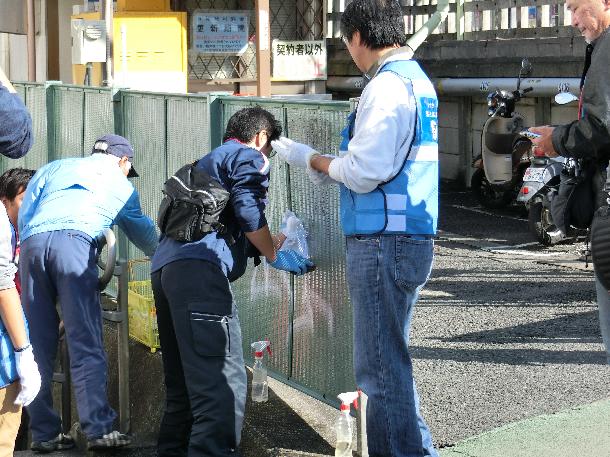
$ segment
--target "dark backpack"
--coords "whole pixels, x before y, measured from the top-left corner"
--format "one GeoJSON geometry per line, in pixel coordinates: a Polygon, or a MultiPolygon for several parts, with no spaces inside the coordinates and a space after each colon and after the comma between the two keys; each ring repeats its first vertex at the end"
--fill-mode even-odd
{"type": "Polygon", "coordinates": [[[165,182],[163,190],[164,196],[158,211],[157,224],[163,234],[177,241],[186,242],[198,241],[207,234],[214,231],[224,235],[226,229],[219,219],[229,200],[229,192],[222,187],[218,182],[204,171],[196,167],[197,161],[181,168],[165,182]]]}

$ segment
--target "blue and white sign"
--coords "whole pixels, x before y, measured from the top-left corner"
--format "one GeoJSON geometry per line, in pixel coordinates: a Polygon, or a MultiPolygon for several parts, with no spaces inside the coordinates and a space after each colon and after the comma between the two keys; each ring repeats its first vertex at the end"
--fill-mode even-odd
{"type": "Polygon", "coordinates": [[[212,11],[196,10],[192,16],[192,50],[204,54],[219,54],[240,55],[245,52],[248,44],[250,13],[249,11],[212,11]]]}

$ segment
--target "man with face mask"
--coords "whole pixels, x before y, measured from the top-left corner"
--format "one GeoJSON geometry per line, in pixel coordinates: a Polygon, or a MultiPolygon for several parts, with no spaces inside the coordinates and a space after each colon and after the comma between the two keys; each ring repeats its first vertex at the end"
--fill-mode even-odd
{"type": "MultiPolygon", "coordinates": [[[[604,206],[607,193],[602,192],[606,179],[606,170],[610,156],[610,79],[608,75],[608,63],[610,59],[610,0],[567,0],[566,5],[572,15],[572,26],[578,29],[587,42],[587,53],[579,106],[579,119],[570,123],[555,127],[548,126],[534,127],[530,130],[542,136],[533,140],[534,146],[548,157],[560,156],[579,159],[589,159],[594,162],[596,170],[594,182],[595,190],[595,207],[604,206]]],[[[607,360],[610,365],[610,295],[596,276],[596,287],[601,331],[607,354],[607,360]]]]}
{"type": "Polygon", "coordinates": [[[98,138],[89,157],[58,160],[43,166],[32,178],[26,189],[18,220],[21,241],[20,268],[23,304],[30,326],[31,341],[42,378],[42,386],[38,396],[28,409],[32,434],[32,449],[41,453],[74,447],[74,439],[61,433],[61,421],[53,407],[51,386],[58,339],[59,319],[55,303],[60,305],[70,356],[70,367],[81,427],[88,440],[88,449],[113,448],[129,444],[130,438],[112,429],[116,413],[109,405],[106,392],[107,364],[102,338],[102,319],[98,288],[97,247],[96,237],[116,223],[145,255],[153,255],[158,243],[158,237],[153,222],[142,213],[137,191],[127,178],[138,176],[131,164],[134,152],[129,142],[119,135],[108,134],[98,138]]]}

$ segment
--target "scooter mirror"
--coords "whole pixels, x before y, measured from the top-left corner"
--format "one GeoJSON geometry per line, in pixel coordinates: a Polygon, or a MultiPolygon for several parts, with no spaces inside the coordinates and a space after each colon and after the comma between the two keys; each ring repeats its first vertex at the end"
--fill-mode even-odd
{"type": "Polygon", "coordinates": [[[529,75],[532,71],[532,66],[530,62],[527,58],[523,58],[521,64],[521,73],[520,71],[521,76],[524,76],[529,75]]]}
{"type": "Polygon", "coordinates": [[[556,94],[554,98],[555,102],[560,105],[568,104],[569,103],[578,100],[578,97],[568,92],[561,92],[557,94],[556,94]]]}

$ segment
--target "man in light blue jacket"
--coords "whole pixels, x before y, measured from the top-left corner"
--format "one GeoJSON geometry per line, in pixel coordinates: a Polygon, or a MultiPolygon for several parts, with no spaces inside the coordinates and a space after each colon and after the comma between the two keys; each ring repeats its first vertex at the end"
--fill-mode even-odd
{"type": "Polygon", "coordinates": [[[58,317],[56,302],[60,305],[70,353],[70,367],[81,427],[87,437],[89,449],[113,448],[129,444],[129,438],[112,428],[116,414],[108,403],[106,390],[107,364],[102,338],[102,317],[97,286],[96,237],[116,223],[146,255],[153,255],[159,239],[152,221],[142,213],[137,192],[127,177],[138,176],[131,164],[133,149],[126,139],[117,135],[106,135],[97,140],[89,157],[54,161],[41,168],[30,181],[19,214],[19,231],[22,243],[20,269],[23,305],[29,322],[31,340],[42,377],[42,387],[39,395],[28,409],[32,434],[32,449],[41,453],[74,447],[74,439],[61,433],[61,420],[53,408],[51,385],[58,340],[58,317]]]}

